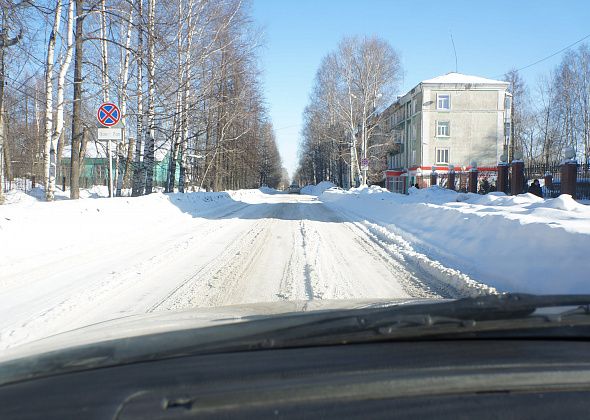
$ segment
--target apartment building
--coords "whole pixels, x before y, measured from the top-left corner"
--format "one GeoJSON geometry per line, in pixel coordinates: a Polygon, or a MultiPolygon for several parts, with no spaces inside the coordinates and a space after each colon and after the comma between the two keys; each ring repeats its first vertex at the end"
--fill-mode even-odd
{"type": "Polygon", "coordinates": [[[381,128],[393,141],[393,146],[389,149],[387,157],[387,169],[384,173],[385,184],[390,191],[405,192],[409,185],[413,185],[417,176],[430,174],[433,166],[440,172],[448,171],[451,164],[456,170],[470,169],[472,162],[476,162],[479,170],[493,170],[502,154],[510,132],[510,117],[511,95],[507,91],[509,83],[458,73],[449,73],[420,83],[386,109],[382,116],[381,128]]]}

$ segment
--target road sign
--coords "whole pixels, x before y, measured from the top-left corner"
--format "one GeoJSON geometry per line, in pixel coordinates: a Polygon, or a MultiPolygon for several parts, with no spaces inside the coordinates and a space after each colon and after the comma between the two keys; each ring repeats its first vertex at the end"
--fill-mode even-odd
{"type": "Polygon", "coordinates": [[[121,115],[119,108],[115,104],[111,103],[104,103],[98,108],[97,117],[98,121],[105,127],[111,127],[115,125],[119,122],[121,115]]]}
{"type": "Polygon", "coordinates": [[[369,166],[369,159],[367,158],[361,158],[361,170],[368,170],[369,166]]]}
{"type": "Polygon", "coordinates": [[[106,128],[98,127],[98,140],[107,140],[107,149],[109,165],[109,196],[114,198],[113,189],[113,168],[112,159],[111,140],[121,140],[123,134],[121,128],[111,128],[118,124],[122,114],[116,104],[110,103],[102,103],[98,109],[97,114],[97,118],[100,124],[106,128]]]}
{"type": "Polygon", "coordinates": [[[122,129],[118,128],[98,128],[98,140],[122,140],[122,129]]]}

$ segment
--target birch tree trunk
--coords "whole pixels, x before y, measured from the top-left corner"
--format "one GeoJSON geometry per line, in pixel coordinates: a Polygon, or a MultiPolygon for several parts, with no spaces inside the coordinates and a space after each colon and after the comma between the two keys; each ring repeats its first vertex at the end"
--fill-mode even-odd
{"type": "Polygon", "coordinates": [[[58,76],[56,97],[57,101],[55,126],[52,133],[50,151],[51,155],[49,184],[47,191],[48,195],[51,194],[51,201],[54,197],[55,188],[55,179],[57,172],[57,166],[61,157],[61,153],[57,153],[58,149],[58,143],[63,137],[62,135],[64,127],[64,96],[66,77],[73,55],[73,32],[74,10],[74,1],[70,0],[68,5],[67,18],[67,41],[65,58],[61,65],[58,76]]]}
{"type": "MultiPolygon", "coordinates": [[[[22,37],[22,28],[18,36],[9,39],[6,18],[6,9],[3,7],[0,11],[0,93],[0,204],[4,204],[4,171],[9,168],[10,163],[7,157],[9,156],[8,149],[5,142],[6,138],[6,131],[4,109],[5,63],[5,49],[18,43],[22,37]]],[[[20,3],[19,6],[23,6],[24,3],[20,3]]]]}
{"type": "Polygon", "coordinates": [[[182,100],[183,96],[182,94],[183,84],[190,81],[184,79],[184,70],[182,49],[183,47],[183,33],[185,17],[183,11],[183,6],[184,0],[178,0],[178,12],[177,51],[177,86],[175,108],[175,112],[173,120],[173,129],[170,152],[166,188],[167,193],[174,192],[177,159],[180,142],[182,114],[183,113],[182,100]]]}
{"type": "Polygon", "coordinates": [[[145,139],[145,156],[144,160],[146,168],[145,194],[151,194],[153,190],[154,158],[154,153],[155,141],[154,136],[155,128],[154,124],[155,100],[155,0],[148,0],[148,60],[147,64],[148,80],[148,93],[147,128],[145,139]]]}
{"type": "Polygon", "coordinates": [[[109,102],[109,88],[108,65],[108,50],[106,24],[107,26],[106,17],[106,7],[105,0],[101,0],[100,5],[100,34],[101,56],[101,64],[102,86],[103,102],[109,102]]]}
{"type": "MultiPolygon", "coordinates": [[[[133,18],[134,0],[130,0],[129,15],[126,32],[125,45],[125,49],[123,53],[123,60],[120,73],[120,80],[119,101],[121,112],[121,117],[123,134],[122,144],[125,144],[127,136],[126,137],[127,107],[129,70],[130,62],[130,49],[133,24],[133,18]]],[[[124,170],[121,170],[117,178],[117,187],[116,196],[120,197],[124,182],[130,167],[130,162],[132,158],[132,154],[133,146],[130,139],[129,143],[127,145],[127,157],[125,161],[125,165],[124,170]]],[[[119,168],[119,163],[117,162],[117,168],[119,168]]],[[[119,160],[119,155],[117,161],[119,160]]]]}
{"type": "Polygon", "coordinates": [[[182,130],[179,161],[180,162],[179,185],[179,190],[182,194],[185,192],[186,174],[186,151],[188,144],[189,131],[188,120],[188,116],[190,108],[190,85],[192,68],[191,63],[191,58],[192,42],[194,34],[194,30],[192,18],[193,16],[193,0],[189,0],[189,13],[187,23],[187,47],[186,47],[184,64],[185,70],[185,80],[183,96],[183,102],[184,108],[182,112],[181,125],[181,130],[182,130]]]}
{"type": "Polygon", "coordinates": [[[44,177],[46,201],[54,201],[55,179],[55,151],[52,147],[53,121],[53,82],[55,46],[57,34],[58,34],[61,20],[61,12],[62,4],[61,0],[57,0],[55,10],[54,20],[52,30],[49,37],[45,68],[45,93],[46,97],[45,104],[44,159],[44,177]]]}
{"type": "Polygon", "coordinates": [[[137,114],[134,170],[132,192],[132,196],[139,196],[143,194],[145,187],[145,172],[144,163],[142,158],[143,120],[144,117],[143,112],[143,28],[142,24],[143,20],[143,0],[138,0],[138,36],[137,59],[137,114]]]}

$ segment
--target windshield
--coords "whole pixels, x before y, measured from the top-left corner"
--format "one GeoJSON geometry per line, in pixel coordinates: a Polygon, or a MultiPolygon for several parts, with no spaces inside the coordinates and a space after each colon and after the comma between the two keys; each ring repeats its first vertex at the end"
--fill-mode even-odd
{"type": "Polygon", "coordinates": [[[73,331],[63,346],[81,342],[86,327],[112,321],[94,330],[96,340],[158,328],[174,330],[180,316],[200,323],[255,319],[293,312],[411,303],[416,304],[507,293],[550,294],[589,294],[590,196],[590,35],[585,33],[590,6],[583,2],[492,2],[286,1],[264,0],[0,0],[0,355],[48,337],[73,331]]]}

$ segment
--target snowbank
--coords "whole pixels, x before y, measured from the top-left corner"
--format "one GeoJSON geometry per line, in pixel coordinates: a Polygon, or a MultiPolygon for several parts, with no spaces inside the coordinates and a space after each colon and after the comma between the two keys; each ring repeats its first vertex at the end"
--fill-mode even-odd
{"type": "Polygon", "coordinates": [[[6,278],[10,276],[12,268],[19,269],[19,261],[25,263],[33,251],[37,258],[45,258],[49,261],[77,254],[81,243],[90,248],[108,247],[113,235],[123,237],[142,229],[143,226],[164,225],[172,220],[178,222],[179,218],[207,217],[209,213],[217,216],[223,212],[228,213],[243,206],[264,201],[265,194],[259,190],[242,190],[222,192],[214,192],[174,193],[170,194],[156,193],[140,197],[99,198],[107,195],[106,187],[96,187],[89,190],[81,190],[81,200],[65,199],[67,193],[60,192],[55,202],[42,202],[44,195],[42,188],[37,188],[28,193],[13,190],[8,192],[6,204],[0,206],[0,238],[10,238],[10,240],[0,240],[0,253],[5,261],[13,261],[8,265],[2,267],[0,277],[6,278]]]}
{"type": "Polygon", "coordinates": [[[263,186],[264,187],[260,187],[259,190],[260,191],[265,194],[274,195],[274,194],[278,194],[281,193],[277,190],[269,187],[263,186]]]}
{"type": "Polygon", "coordinates": [[[302,194],[319,196],[320,195],[330,188],[337,186],[331,182],[327,181],[323,181],[316,185],[309,185],[302,188],[300,192],[302,194]]]}
{"type": "Polygon", "coordinates": [[[514,196],[497,193],[485,195],[458,193],[438,187],[423,189],[410,188],[410,195],[390,193],[379,187],[364,188],[347,191],[330,190],[323,193],[319,199],[344,212],[373,223],[383,229],[383,234],[399,235],[412,244],[413,248],[438,260],[447,267],[454,267],[472,278],[503,291],[538,293],[590,293],[590,260],[587,253],[590,248],[590,207],[580,204],[567,195],[545,200],[528,193],[514,196]]]}

